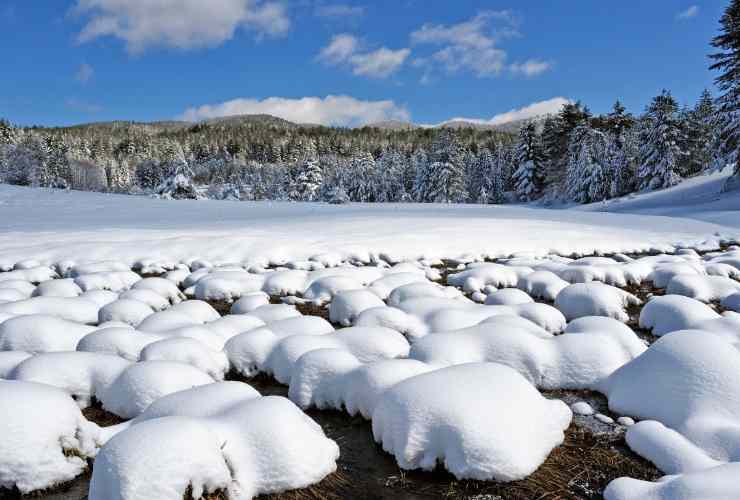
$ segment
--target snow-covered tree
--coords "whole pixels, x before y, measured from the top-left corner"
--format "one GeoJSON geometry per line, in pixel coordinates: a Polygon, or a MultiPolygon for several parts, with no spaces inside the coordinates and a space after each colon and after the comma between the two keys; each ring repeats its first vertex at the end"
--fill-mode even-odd
{"type": "Polygon", "coordinates": [[[704,90],[694,108],[685,113],[685,125],[684,148],[686,153],[682,171],[682,176],[690,176],[710,169],[714,166],[716,157],[715,152],[720,148],[719,139],[717,113],[712,96],[708,90],[704,90]]]}
{"type": "Polygon", "coordinates": [[[359,153],[359,154],[351,160],[348,175],[344,185],[348,195],[352,201],[361,202],[375,202],[377,199],[377,188],[376,179],[377,173],[375,160],[372,154],[367,152],[359,153]]]}
{"type": "Polygon", "coordinates": [[[542,191],[544,180],[544,158],[542,152],[540,140],[536,130],[535,125],[530,123],[520,131],[519,139],[516,147],[515,160],[517,168],[513,176],[514,189],[519,200],[524,201],[531,201],[537,199],[540,195],[542,191]]]}
{"type": "Polygon", "coordinates": [[[300,163],[295,172],[295,176],[292,180],[289,195],[290,199],[296,201],[314,201],[318,199],[318,194],[323,182],[323,175],[319,162],[312,158],[307,158],[300,163]]]}
{"type": "Polygon", "coordinates": [[[504,152],[502,147],[499,147],[495,158],[488,148],[481,150],[477,158],[476,170],[481,177],[479,190],[475,202],[483,204],[499,204],[503,203],[505,199],[504,194],[502,168],[504,161],[504,152]]]}
{"type": "Polygon", "coordinates": [[[170,173],[158,187],[156,193],[159,197],[169,199],[199,199],[200,196],[192,181],[192,173],[185,161],[172,161],[170,173]]]}
{"type": "Polygon", "coordinates": [[[721,71],[715,82],[721,93],[718,102],[720,118],[722,124],[721,137],[722,155],[725,159],[725,163],[735,164],[735,179],[730,181],[729,185],[740,185],[740,163],[738,159],[738,151],[740,147],[740,0],[731,0],[720,21],[721,33],[712,40],[712,44],[719,52],[709,55],[714,61],[710,69],[721,71]]]}
{"type": "Polygon", "coordinates": [[[387,151],[382,154],[377,163],[377,180],[378,202],[397,202],[406,200],[407,196],[404,184],[404,177],[408,162],[403,157],[399,152],[393,151],[387,151]]]}
{"type": "Polygon", "coordinates": [[[460,146],[452,130],[446,128],[441,130],[435,140],[431,145],[426,164],[421,166],[417,171],[414,190],[417,201],[424,202],[462,202],[467,198],[464,175],[464,160],[460,146]]]}
{"type": "Polygon", "coordinates": [[[592,128],[588,122],[584,122],[573,131],[569,148],[569,161],[566,184],[566,192],[569,200],[581,203],[587,203],[595,201],[601,201],[609,197],[611,182],[607,173],[607,167],[605,155],[606,149],[606,139],[603,133],[592,128]]]}
{"type": "Polygon", "coordinates": [[[678,106],[671,93],[665,90],[660,95],[655,97],[646,112],[645,117],[646,124],[641,139],[641,146],[639,157],[638,177],[640,190],[653,190],[673,186],[680,181],[678,169],[684,155],[681,145],[684,141],[682,128],[678,112],[678,106]]]}
{"type": "Polygon", "coordinates": [[[607,140],[605,158],[607,167],[606,170],[610,179],[609,196],[610,198],[622,196],[634,191],[636,186],[636,173],[635,162],[638,152],[637,133],[633,130],[628,130],[617,137],[612,134],[607,134],[607,140]]]}

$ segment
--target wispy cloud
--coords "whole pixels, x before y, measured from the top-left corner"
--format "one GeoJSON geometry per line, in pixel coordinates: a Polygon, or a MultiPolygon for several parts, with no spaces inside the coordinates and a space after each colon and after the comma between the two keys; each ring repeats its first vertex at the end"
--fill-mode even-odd
{"type": "Polygon", "coordinates": [[[510,71],[515,74],[522,75],[528,77],[534,77],[539,75],[552,69],[554,65],[549,61],[543,61],[534,59],[530,59],[522,63],[514,63],[509,66],[510,71]]]}
{"type": "Polygon", "coordinates": [[[75,78],[79,83],[85,84],[93,78],[94,74],[94,69],[90,64],[84,63],[80,65],[75,74],[75,78]]]}
{"type": "Polygon", "coordinates": [[[330,5],[320,5],[316,7],[315,12],[318,17],[331,18],[344,20],[355,19],[364,15],[365,11],[365,8],[361,6],[354,6],[343,4],[334,4],[330,5]]]}
{"type": "Polygon", "coordinates": [[[430,55],[419,57],[414,60],[413,65],[424,69],[421,83],[428,83],[433,80],[433,74],[440,66],[447,74],[454,74],[466,71],[482,78],[499,76],[507,69],[511,74],[532,77],[539,75],[552,68],[553,62],[532,59],[519,63],[509,64],[507,51],[498,46],[502,40],[521,36],[520,29],[520,18],[510,10],[484,11],[466,21],[453,25],[435,24],[425,24],[419,29],[411,33],[411,42],[415,45],[430,45],[440,47],[430,55]]]}
{"type": "Polygon", "coordinates": [[[297,123],[310,123],[331,126],[356,126],[388,120],[397,120],[406,121],[410,120],[410,114],[405,108],[390,100],[372,101],[361,100],[348,96],[338,96],[330,95],[324,98],[306,97],[296,99],[273,97],[260,100],[248,98],[240,98],[217,104],[189,108],[179,117],[184,120],[197,121],[212,118],[248,114],[269,114],[297,123]]]}
{"type": "Polygon", "coordinates": [[[316,59],[328,65],[347,65],[352,68],[353,74],[373,78],[386,78],[400,69],[410,55],[411,50],[407,48],[395,50],[384,47],[370,51],[362,50],[360,41],[355,36],[348,34],[340,34],[334,36],[328,45],[321,49],[316,59]]]}
{"type": "Polygon", "coordinates": [[[185,49],[217,46],[232,38],[237,29],[244,28],[254,31],[258,37],[282,35],[290,29],[290,22],[284,4],[272,1],[252,0],[223,0],[213,1],[191,0],[174,1],[170,0],[79,0],[72,10],[74,14],[87,18],[87,22],[78,36],[78,42],[83,43],[105,36],[112,36],[124,40],[130,53],[139,53],[152,46],[162,46],[185,49]]]}
{"type": "Polygon", "coordinates": [[[693,18],[698,15],[700,10],[699,6],[696,5],[692,5],[685,10],[678,13],[676,17],[680,20],[684,20],[693,18]]]}
{"type": "Polygon", "coordinates": [[[564,97],[557,97],[546,100],[534,102],[526,106],[506,112],[498,114],[489,119],[456,117],[446,121],[463,121],[487,125],[500,125],[534,117],[552,114],[559,112],[563,105],[573,101],[564,97]]]}

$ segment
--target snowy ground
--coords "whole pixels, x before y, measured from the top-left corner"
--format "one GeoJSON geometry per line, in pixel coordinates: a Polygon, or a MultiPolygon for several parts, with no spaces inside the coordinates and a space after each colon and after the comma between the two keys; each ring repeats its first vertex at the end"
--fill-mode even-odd
{"type": "Polygon", "coordinates": [[[212,498],[245,499],[297,490],[300,498],[419,498],[424,494],[457,498],[604,498],[608,500],[727,498],[740,497],[736,476],[740,461],[740,255],[738,223],[730,216],[738,195],[707,199],[719,177],[608,206],[642,212],[671,213],[672,217],[599,212],[502,207],[396,205],[336,207],[321,205],[159,201],[143,198],[0,187],[0,208],[6,229],[0,236],[0,409],[0,449],[0,497],[42,492],[45,497],[102,500],[212,498]],[[597,249],[610,256],[576,257],[597,249]],[[695,210],[678,204],[682,199],[694,199],[695,210]]]}
{"type": "MultiPolygon", "coordinates": [[[[168,201],[137,197],[75,192],[46,191],[0,185],[0,264],[29,258],[54,261],[84,257],[94,260],[113,259],[131,262],[141,257],[175,261],[195,257],[221,262],[272,261],[293,260],[327,252],[339,252],[367,259],[368,254],[384,252],[393,258],[426,256],[455,257],[466,254],[507,255],[514,252],[559,253],[564,254],[665,249],[674,244],[715,246],[718,237],[735,238],[740,235],[739,223],[723,216],[721,225],[697,220],[584,212],[573,210],[549,210],[503,206],[419,205],[364,205],[332,206],[320,204],[247,203],[209,201],[168,201]]],[[[683,209],[681,217],[692,216],[683,209]]]]}

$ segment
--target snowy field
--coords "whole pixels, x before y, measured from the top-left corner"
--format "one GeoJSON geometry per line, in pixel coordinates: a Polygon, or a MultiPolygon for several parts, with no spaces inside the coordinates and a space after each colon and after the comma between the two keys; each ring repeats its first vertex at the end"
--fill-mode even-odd
{"type": "Polygon", "coordinates": [[[610,500],[740,499],[740,231],[740,195],[716,195],[717,175],[668,190],[582,210],[430,205],[348,205],[167,201],[138,197],[0,187],[0,469],[0,496],[104,500],[298,498],[603,498],[610,500]]]}

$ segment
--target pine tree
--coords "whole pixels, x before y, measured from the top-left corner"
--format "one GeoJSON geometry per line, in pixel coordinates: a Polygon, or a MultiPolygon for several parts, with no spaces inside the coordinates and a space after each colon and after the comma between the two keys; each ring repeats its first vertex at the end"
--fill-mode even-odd
{"type": "Polygon", "coordinates": [[[465,201],[467,197],[464,175],[464,158],[459,144],[452,130],[445,128],[439,132],[435,141],[431,144],[427,162],[417,173],[415,188],[416,201],[427,202],[457,203],[465,201]]]}
{"type": "Polygon", "coordinates": [[[481,153],[479,161],[487,165],[486,173],[479,198],[479,203],[497,204],[501,204],[505,202],[504,189],[504,175],[503,173],[504,165],[508,163],[506,152],[502,146],[499,146],[496,152],[496,157],[492,157],[489,150],[485,149],[481,153]]]}
{"type": "Polygon", "coordinates": [[[351,160],[350,174],[346,180],[345,187],[348,195],[352,201],[361,202],[375,202],[377,199],[377,178],[376,163],[373,155],[367,152],[360,153],[351,160]]]}
{"type": "Polygon", "coordinates": [[[378,171],[377,177],[378,187],[378,202],[397,202],[405,200],[407,197],[404,182],[404,175],[407,164],[401,154],[395,151],[386,151],[381,156],[377,163],[378,171]]]}
{"type": "Polygon", "coordinates": [[[636,186],[636,173],[634,160],[637,155],[637,143],[636,139],[637,135],[633,130],[629,130],[618,138],[611,134],[607,136],[606,154],[605,155],[607,165],[606,171],[610,179],[609,197],[619,197],[634,191],[636,186]]]}
{"type": "Polygon", "coordinates": [[[178,161],[176,160],[171,163],[171,167],[170,173],[158,187],[156,193],[159,197],[167,199],[199,199],[200,196],[192,181],[192,172],[185,161],[178,161]]]}
{"type": "Polygon", "coordinates": [[[550,124],[546,122],[543,131],[543,157],[546,163],[546,171],[544,175],[545,183],[555,189],[564,182],[567,176],[567,169],[569,162],[568,150],[570,142],[570,137],[573,130],[589,118],[589,111],[579,102],[566,103],[550,124]]]}
{"type": "Polygon", "coordinates": [[[687,176],[694,175],[712,168],[715,163],[715,152],[719,146],[716,113],[713,98],[708,90],[704,90],[694,108],[687,113],[685,121],[685,144],[686,158],[685,165],[682,175],[687,176]]]}
{"type": "Polygon", "coordinates": [[[740,146],[740,0],[732,0],[726,9],[720,21],[721,33],[713,39],[711,45],[720,51],[709,56],[715,61],[709,69],[721,71],[720,75],[714,80],[721,93],[718,102],[720,118],[723,126],[721,132],[721,153],[728,163],[734,163],[736,182],[740,185],[740,163],[738,159],[738,150],[740,146]]]}
{"type": "Polygon", "coordinates": [[[294,184],[294,189],[297,194],[293,199],[301,201],[317,201],[318,193],[323,183],[323,175],[319,162],[312,158],[307,158],[300,165],[294,184]]]}
{"type": "Polygon", "coordinates": [[[532,201],[536,199],[541,195],[544,181],[544,158],[541,149],[540,141],[534,124],[530,123],[521,130],[516,149],[515,158],[517,169],[513,175],[514,189],[519,200],[524,201],[532,201]]]}
{"type": "Polygon", "coordinates": [[[17,143],[19,139],[19,131],[9,122],[4,119],[0,119],[0,148],[6,146],[13,145],[17,143]]]}
{"type": "Polygon", "coordinates": [[[569,162],[567,174],[566,191],[569,200],[581,203],[588,203],[594,201],[602,201],[609,196],[611,182],[607,174],[607,166],[605,161],[606,141],[604,134],[592,128],[588,122],[584,122],[571,133],[571,142],[569,146],[569,162]]]}
{"type": "Polygon", "coordinates": [[[672,186],[679,182],[680,178],[677,172],[684,153],[681,148],[683,141],[683,133],[678,114],[678,106],[675,100],[669,92],[665,90],[660,95],[655,97],[646,112],[645,118],[646,124],[641,140],[642,144],[640,149],[638,174],[640,190],[648,190],[659,189],[672,186]]]}
{"type": "Polygon", "coordinates": [[[611,112],[607,116],[605,121],[606,129],[610,134],[611,136],[617,140],[620,146],[626,132],[632,128],[635,123],[635,119],[630,113],[626,112],[626,109],[618,99],[614,104],[611,112]]]}

